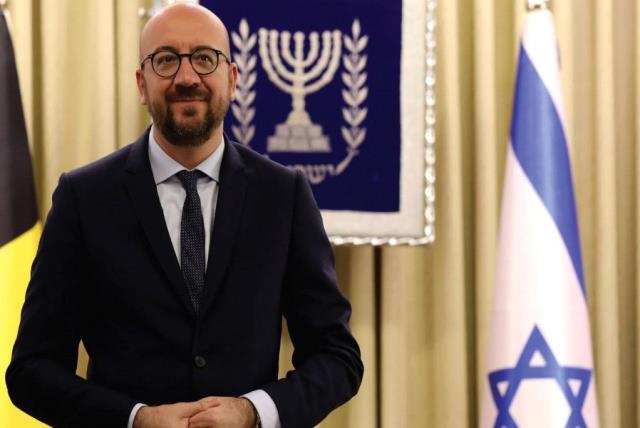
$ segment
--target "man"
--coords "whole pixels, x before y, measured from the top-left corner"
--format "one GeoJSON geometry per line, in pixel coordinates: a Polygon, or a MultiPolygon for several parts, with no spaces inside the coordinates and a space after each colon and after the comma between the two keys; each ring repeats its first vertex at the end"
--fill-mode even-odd
{"type": "Polygon", "coordinates": [[[357,345],[348,328],[350,305],[337,289],[331,249],[308,184],[300,174],[286,169],[223,137],[223,118],[235,93],[237,69],[230,61],[228,34],[222,22],[208,10],[197,5],[177,4],[163,10],[146,24],[140,39],[141,67],[136,73],[141,99],[153,117],[153,126],[136,142],[95,163],[61,176],[34,264],[11,363],[5,375],[11,399],[19,407],[50,425],[70,427],[273,427],[311,427],[357,392],[363,372],[357,345]],[[277,379],[282,314],[286,317],[294,346],[294,369],[283,379],[277,379]],[[90,358],[87,381],[74,375],[79,340],[83,341],[90,358]]]}

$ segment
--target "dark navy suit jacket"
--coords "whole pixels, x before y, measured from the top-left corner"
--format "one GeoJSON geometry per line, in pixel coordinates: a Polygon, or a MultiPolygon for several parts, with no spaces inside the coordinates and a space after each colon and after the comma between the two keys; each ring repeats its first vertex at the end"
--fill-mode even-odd
{"type": "Polygon", "coordinates": [[[133,406],[139,402],[151,405],[195,400],[210,395],[237,396],[262,387],[275,401],[283,427],[311,427],[357,392],[363,372],[358,346],[349,330],[350,305],[337,288],[331,248],[309,186],[302,175],[289,170],[240,145],[227,141],[221,168],[220,186],[202,304],[197,317],[193,310],[167,230],[148,159],[148,131],[138,141],[90,165],[61,176],[42,235],[22,313],[20,327],[6,379],[11,400],[24,411],[53,426],[76,427],[125,427],[133,406]],[[286,317],[294,348],[294,369],[282,380],[277,379],[282,314],[286,317]],[[86,381],[74,375],[79,341],[83,341],[91,360],[86,381]]]}

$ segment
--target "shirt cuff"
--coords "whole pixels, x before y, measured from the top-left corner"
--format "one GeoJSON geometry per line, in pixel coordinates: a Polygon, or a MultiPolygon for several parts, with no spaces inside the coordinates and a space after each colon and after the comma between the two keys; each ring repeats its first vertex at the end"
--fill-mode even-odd
{"type": "Polygon", "coordinates": [[[261,390],[256,390],[243,395],[241,396],[251,401],[255,408],[259,416],[261,424],[261,428],[281,428],[278,410],[273,400],[265,391],[260,389],[261,390]]]}
{"type": "Polygon", "coordinates": [[[133,428],[133,424],[136,416],[139,410],[146,405],[141,403],[137,403],[133,408],[130,414],[128,421],[127,428],[133,428]]]}

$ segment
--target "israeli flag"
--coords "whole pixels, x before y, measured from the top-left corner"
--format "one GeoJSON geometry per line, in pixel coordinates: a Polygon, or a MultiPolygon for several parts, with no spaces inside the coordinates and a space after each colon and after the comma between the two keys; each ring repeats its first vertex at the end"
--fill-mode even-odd
{"type": "Polygon", "coordinates": [[[521,43],[516,84],[510,143],[508,148],[503,195],[491,332],[483,391],[481,427],[595,427],[599,426],[586,291],[581,260],[577,218],[564,122],[559,69],[559,57],[551,13],[544,8],[527,12],[521,43]]]}

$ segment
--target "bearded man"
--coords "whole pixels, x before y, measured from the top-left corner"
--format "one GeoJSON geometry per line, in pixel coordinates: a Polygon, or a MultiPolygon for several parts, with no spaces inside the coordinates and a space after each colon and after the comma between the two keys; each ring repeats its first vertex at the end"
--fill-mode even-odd
{"type": "Polygon", "coordinates": [[[306,179],[225,138],[222,121],[235,95],[237,67],[231,62],[227,29],[217,16],[194,4],[176,4],[161,11],[146,24],[140,38],[140,69],[135,72],[142,103],[148,106],[154,124],[134,143],[94,163],[61,176],[34,263],[11,363],[5,375],[10,396],[14,404],[43,422],[58,427],[311,427],[357,392],[363,372],[358,346],[349,330],[350,305],[337,288],[332,251],[306,179]],[[294,346],[293,369],[284,379],[277,379],[282,316],[286,318],[294,346]],[[90,358],[87,380],[75,375],[78,345],[82,339],[90,358]]]}

